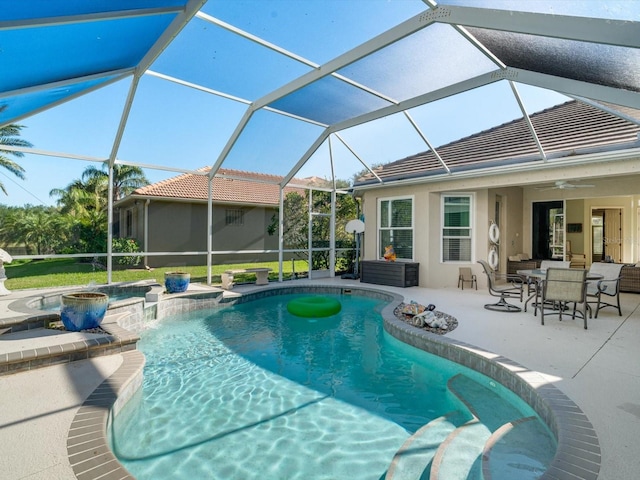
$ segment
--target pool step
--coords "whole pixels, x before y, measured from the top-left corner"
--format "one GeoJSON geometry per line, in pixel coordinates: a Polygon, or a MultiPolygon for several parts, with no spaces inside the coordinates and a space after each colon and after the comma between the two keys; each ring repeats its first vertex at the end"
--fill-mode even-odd
{"type": "Polygon", "coordinates": [[[485,444],[491,436],[491,431],[476,418],[454,430],[440,446],[437,450],[432,463],[429,480],[448,480],[455,479],[482,480],[482,466],[481,459],[485,444]]]}
{"type": "MultiPolygon", "coordinates": [[[[537,479],[543,474],[556,452],[556,446],[546,433],[544,425],[537,421],[536,416],[530,416],[508,423],[493,433],[490,439],[486,442],[482,457],[483,480],[537,479]]],[[[593,461],[600,461],[600,456],[595,454],[593,461]]]]}
{"type": "Polygon", "coordinates": [[[467,419],[461,411],[453,411],[433,420],[419,429],[408,439],[404,443],[395,455],[385,476],[385,480],[414,480],[422,478],[427,478],[431,462],[439,446],[448,436],[452,432],[467,419]]]}
{"type": "Polygon", "coordinates": [[[3,334],[0,344],[0,375],[6,375],[30,370],[104,355],[117,354],[137,348],[138,335],[121,328],[115,323],[103,323],[102,327],[104,331],[100,333],[74,332],[45,328],[32,328],[3,334]]]}
{"type": "Polygon", "coordinates": [[[447,384],[449,390],[468,408],[470,412],[492,432],[496,430],[506,423],[516,420],[522,417],[522,412],[505,399],[495,390],[489,386],[483,385],[464,374],[458,374],[451,378],[447,384]]]}
{"type": "MultiPolygon", "coordinates": [[[[472,420],[461,426],[451,433],[438,449],[434,457],[430,473],[430,480],[467,479],[481,480],[483,476],[483,457],[490,449],[492,434],[501,429],[506,430],[505,424],[516,424],[522,421],[522,413],[490,387],[483,385],[463,374],[458,374],[450,379],[447,385],[450,391],[466,406],[473,416],[472,420]]],[[[485,470],[490,471],[488,463],[485,470]]]]}

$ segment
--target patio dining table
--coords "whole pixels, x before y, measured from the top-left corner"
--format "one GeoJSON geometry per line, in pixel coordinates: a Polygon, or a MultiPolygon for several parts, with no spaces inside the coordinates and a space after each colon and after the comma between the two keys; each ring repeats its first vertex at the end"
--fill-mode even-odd
{"type": "MultiPolygon", "coordinates": [[[[528,303],[536,297],[538,296],[539,292],[540,283],[546,278],[547,269],[525,269],[521,270],[517,270],[517,274],[527,278],[529,280],[533,280],[536,284],[535,292],[530,295],[525,302],[524,306],[524,310],[526,313],[528,303]]],[[[603,275],[588,272],[585,281],[594,281],[604,279],[603,275]]]]}

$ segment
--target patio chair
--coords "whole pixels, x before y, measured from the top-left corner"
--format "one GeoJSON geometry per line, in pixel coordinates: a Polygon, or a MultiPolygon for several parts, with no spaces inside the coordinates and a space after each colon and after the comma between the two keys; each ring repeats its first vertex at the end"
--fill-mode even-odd
{"type": "Polygon", "coordinates": [[[481,264],[488,279],[488,286],[489,294],[501,298],[496,304],[488,304],[484,305],[485,309],[496,311],[513,312],[518,312],[522,309],[515,305],[506,302],[506,298],[519,298],[520,302],[523,302],[524,283],[522,277],[518,275],[502,274],[495,271],[491,268],[487,262],[482,259],[477,262],[481,264]],[[502,281],[507,283],[498,283],[502,281]]]}
{"type": "Polygon", "coordinates": [[[595,303],[595,318],[597,318],[599,310],[608,307],[612,307],[617,309],[620,317],[622,315],[619,294],[619,288],[621,277],[621,270],[624,264],[608,263],[597,262],[592,264],[589,270],[589,274],[603,275],[601,280],[587,282],[587,299],[594,299],[587,302],[591,303],[595,303]],[[609,302],[605,297],[610,297],[609,302]]]}
{"type": "Polygon", "coordinates": [[[462,287],[464,290],[464,283],[466,282],[470,283],[471,287],[475,286],[476,291],[477,289],[477,278],[475,274],[473,274],[471,268],[467,267],[459,267],[459,271],[458,288],[462,287]]]}
{"type": "MultiPolygon", "coordinates": [[[[539,269],[545,271],[551,268],[570,268],[570,261],[542,260],[539,269]]],[[[537,290],[536,301],[536,307],[538,302],[538,298],[541,294],[540,290],[541,286],[538,283],[542,283],[534,280],[530,280],[529,283],[528,293],[530,294],[537,290]]],[[[534,312],[535,315],[535,309],[534,312]]]]}
{"type": "Polygon", "coordinates": [[[570,261],[545,260],[542,260],[540,265],[540,269],[542,270],[546,270],[549,268],[570,268],[570,261]]]}
{"type": "Polygon", "coordinates": [[[549,268],[546,273],[546,276],[541,288],[542,294],[541,302],[538,307],[541,313],[541,323],[543,326],[546,312],[551,308],[553,314],[558,314],[561,322],[563,314],[568,308],[569,304],[573,303],[573,307],[572,318],[575,319],[577,313],[580,313],[584,322],[584,329],[587,329],[586,270],[569,269],[561,268],[549,268]],[[582,304],[582,310],[577,312],[577,304],[582,304]]]}

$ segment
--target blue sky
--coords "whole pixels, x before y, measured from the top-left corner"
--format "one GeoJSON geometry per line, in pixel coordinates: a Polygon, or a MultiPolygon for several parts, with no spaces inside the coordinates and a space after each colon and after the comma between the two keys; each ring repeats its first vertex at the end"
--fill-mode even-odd
{"type": "MultiPolygon", "coordinates": [[[[268,2],[213,0],[207,3],[203,11],[314,62],[322,64],[423,10],[425,6],[420,0],[360,0],[317,2],[302,2],[295,0],[273,0],[268,2]]],[[[118,155],[121,160],[191,169],[213,164],[245,111],[246,105],[173,84],[152,76],[146,76],[141,80],[118,155]]],[[[151,69],[250,100],[254,100],[306,72],[308,68],[244,40],[240,41],[198,19],[161,55],[151,69]],[[224,45],[221,49],[193,45],[224,45]]],[[[125,80],[18,122],[24,125],[23,136],[41,150],[104,158],[109,157],[131,80],[125,80]]],[[[410,113],[433,145],[441,145],[521,116],[507,83],[501,82],[477,90],[414,109],[410,113]]],[[[317,127],[268,113],[256,114],[223,167],[285,175],[322,130],[317,127]]],[[[0,203],[11,205],[51,205],[56,200],[48,195],[51,189],[64,187],[80,176],[89,163],[78,161],[30,154],[18,161],[26,170],[26,182],[0,168],[0,179],[10,195],[0,195],[0,203]]],[[[370,164],[386,163],[428,149],[402,114],[346,130],[340,134],[364,161],[370,164]]],[[[338,141],[332,141],[334,166],[337,178],[349,179],[363,167],[338,141]]],[[[519,86],[525,105],[530,113],[567,99],[556,94],[525,86],[519,86]]],[[[330,176],[328,146],[324,144],[297,176],[330,176]]],[[[145,173],[152,182],[167,178],[177,173],[147,169],[145,173]]]]}

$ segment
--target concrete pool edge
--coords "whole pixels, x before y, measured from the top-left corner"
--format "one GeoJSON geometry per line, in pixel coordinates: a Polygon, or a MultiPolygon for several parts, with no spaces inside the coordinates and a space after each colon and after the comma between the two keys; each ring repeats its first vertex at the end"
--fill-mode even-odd
{"type": "MultiPolygon", "coordinates": [[[[539,373],[531,370],[507,358],[469,344],[427,332],[401,321],[394,316],[393,309],[405,300],[403,296],[386,291],[363,287],[344,287],[330,286],[290,285],[285,286],[271,286],[252,292],[219,297],[215,301],[212,295],[194,295],[184,294],[178,298],[163,300],[167,307],[166,313],[183,312],[205,308],[213,302],[224,305],[247,302],[276,295],[297,293],[358,294],[383,300],[388,302],[380,311],[387,332],[402,342],[475,370],[498,382],[513,392],[532,407],[557,438],[556,454],[541,479],[553,480],[597,479],[601,462],[599,442],[593,425],[579,407],[567,396],[539,373]]],[[[97,426],[102,425],[102,434],[100,450],[106,462],[102,464],[92,462],[90,471],[83,471],[81,479],[98,478],[116,468],[120,472],[126,472],[125,468],[119,463],[108,446],[106,435],[109,418],[116,415],[119,408],[126,403],[142,384],[142,367],[145,358],[141,352],[134,351],[143,358],[138,371],[127,364],[127,356],[115,375],[131,372],[131,378],[120,394],[108,384],[110,377],[94,393],[106,383],[112,394],[112,399],[103,398],[101,406],[110,413],[100,417],[97,426]]],[[[68,456],[71,464],[71,449],[68,456]]],[[[92,394],[85,404],[92,398],[92,394]]]]}
{"type": "Polygon", "coordinates": [[[382,312],[385,330],[400,341],[472,369],[496,381],[513,392],[532,408],[550,429],[557,439],[556,455],[540,479],[553,480],[597,479],[601,462],[599,442],[594,427],[580,407],[559,389],[553,385],[539,373],[531,370],[505,357],[478,347],[419,329],[397,319],[393,313],[394,305],[399,296],[394,295],[393,303],[386,306],[382,312]]]}
{"type": "MultiPolygon", "coordinates": [[[[136,292],[136,296],[110,301],[108,309],[108,315],[114,315],[124,312],[137,313],[135,322],[141,322],[144,318],[137,318],[144,316],[145,303],[152,305],[157,302],[164,288],[154,281],[142,281],[123,282],[106,285],[84,286],[74,286],[61,288],[54,291],[39,293],[13,301],[8,306],[9,310],[18,314],[12,317],[0,319],[0,328],[4,328],[14,332],[46,327],[50,321],[59,320],[59,312],[55,310],[46,310],[47,306],[59,303],[60,296],[65,293],[98,291],[112,296],[136,292]]],[[[128,329],[131,325],[120,325],[128,329]]]]}

